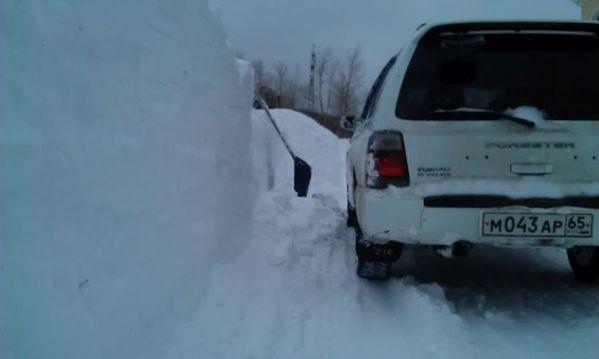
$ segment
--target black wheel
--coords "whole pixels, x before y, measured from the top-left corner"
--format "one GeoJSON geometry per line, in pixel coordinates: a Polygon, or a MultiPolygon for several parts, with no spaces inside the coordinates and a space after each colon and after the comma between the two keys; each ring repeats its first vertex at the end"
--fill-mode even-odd
{"type": "Polygon", "coordinates": [[[599,247],[589,246],[577,246],[567,250],[569,262],[574,273],[578,279],[584,282],[589,283],[596,281],[599,276],[599,247]]]}
{"type": "Polygon", "coordinates": [[[350,204],[348,200],[347,207],[347,221],[346,223],[348,227],[354,228],[358,228],[358,223],[356,210],[350,204]]]}
{"type": "Polygon", "coordinates": [[[381,262],[367,261],[358,259],[357,272],[358,277],[370,280],[383,281],[389,279],[391,275],[391,269],[392,263],[388,262],[381,262]]]}
{"type": "Polygon", "coordinates": [[[358,223],[355,228],[356,236],[355,248],[358,261],[356,273],[360,278],[377,281],[383,281],[391,278],[391,269],[394,262],[400,258],[403,247],[402,243],[390,242],[386,244],[376,244],[364,239],[360,226],[358,223]]]}

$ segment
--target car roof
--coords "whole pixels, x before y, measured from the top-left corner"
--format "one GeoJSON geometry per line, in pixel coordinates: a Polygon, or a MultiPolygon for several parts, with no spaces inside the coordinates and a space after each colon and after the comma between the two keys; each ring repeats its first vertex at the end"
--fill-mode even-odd
{"type": "Polygon", "coordinates": [[[492,21],[447,22],[432,24],[421,26],[417,32],[413,41],[418,42],[426,37],[430,37],[445,33],[465,34],[474,32],[478,33],[517,32],[574,32],[594,33],[599,38],[599,22],[567,21],[542,21],[512,20],[508,21],[502,20],[494,20],[492,21]]]}

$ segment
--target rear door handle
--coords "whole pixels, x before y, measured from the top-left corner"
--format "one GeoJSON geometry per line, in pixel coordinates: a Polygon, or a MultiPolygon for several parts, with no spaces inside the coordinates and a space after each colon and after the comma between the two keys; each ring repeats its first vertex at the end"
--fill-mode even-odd
{"type": "Polygon", "coordinates": [[[539,176],[553,173],[553,165],[544,163],[512,163],[510,166],[510,172],[519,175],[539,176]]]}

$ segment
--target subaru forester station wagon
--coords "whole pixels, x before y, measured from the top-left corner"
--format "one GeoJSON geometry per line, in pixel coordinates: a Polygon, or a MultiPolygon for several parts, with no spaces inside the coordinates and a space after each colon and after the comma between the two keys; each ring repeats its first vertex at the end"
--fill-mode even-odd
{"type": "Polygon", "coordinates": [[[596,222],[599,208],[599,23],[565,22],[474,22],[428,25],[419,30],[413,40],[386,64],[369,93],[364,110],[359,118],[343,117],[341,126],[353,131],[347,159],[348,199],[348,224],[357,228],[358,276],[374,279],[389,278],[392,262],[398,260],[405,245],[427,246],[460,254],[479,244],[516,247],[548,246],[566,249],[574,274],[583,281],[593,281],[599,274],[599,226],[596,222]]]}

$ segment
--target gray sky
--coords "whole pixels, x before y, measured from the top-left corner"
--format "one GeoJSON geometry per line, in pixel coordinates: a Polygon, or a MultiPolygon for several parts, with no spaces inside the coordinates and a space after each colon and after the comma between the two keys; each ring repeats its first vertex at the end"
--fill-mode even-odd
{"type": "Polygon", "coordinates": [[[318,47],[331,46],[337,53],[342,54],[360,44],[365,64],[365,82],[369,85],[389,57],[402,47],[420,23],[451,20],[484,19],[580,19],[580,9],[568,0],[211,0],[211,5],[217,12],[226,29],[230,41],[236,50],[250,60],[262,59],[266,66],[273,66],[278,60],[287,63],[291,71],[299,64],[303,77],[307,76],[307,66],[312,43],[318,47]]]}

